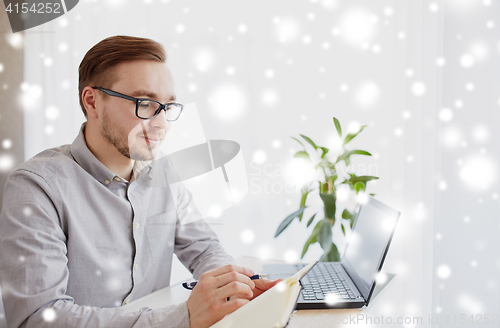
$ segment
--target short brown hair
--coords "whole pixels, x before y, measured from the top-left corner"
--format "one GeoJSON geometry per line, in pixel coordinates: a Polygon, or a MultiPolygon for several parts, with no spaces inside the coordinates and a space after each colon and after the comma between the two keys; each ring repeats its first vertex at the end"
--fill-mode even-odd
{"type": "Polygon", "coordinates": [[[166,62],[166,54],[163,46],[159,43],[150,39],[120,35],[106,38],[95,45],[86,53],[79,67],[79,97],[80,105],[85,116],[87,115],[82,99],[82,93],[84,88],[89,85],[105,88],[110,88],[112,84],[116,81],[116,76],[113,71],[114,67],[122,62],[138,60],[149,60],[161,62],[166,62]]]}

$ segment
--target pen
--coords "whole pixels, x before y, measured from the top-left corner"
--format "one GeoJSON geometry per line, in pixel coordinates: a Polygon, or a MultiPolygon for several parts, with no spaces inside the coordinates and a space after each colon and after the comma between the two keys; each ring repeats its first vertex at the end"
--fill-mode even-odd
{"type": "MultiPolygon", "coordinates": [[[[189,290],[191,290],[196,286],[197,282],[198,281],[193,281],[195,282],[183,282],[182,285],[185,288],[189,290]]],[[[255,280],[267,278],[270,276],[266,274],[256,274],[250,277],[251,280],[255,280]]]]}

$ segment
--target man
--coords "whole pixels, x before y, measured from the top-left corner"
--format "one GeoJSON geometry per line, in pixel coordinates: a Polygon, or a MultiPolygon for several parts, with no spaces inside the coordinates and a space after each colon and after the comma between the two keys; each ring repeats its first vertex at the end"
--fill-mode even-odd
{"type": "Polygon", "coordinates": [[[215,234],[201,218],[193,203],[191,195],[181,183],[167,184],[171,172],[166,161],[152,161],[170,126],[182,113],[182,105],[176,103],[173,78],[166,64],[166,56],[162,45],[148,39],[120,36],[104,39],[87,52],[79,67],[79,89],[80,103],[87,120],[73,144],[47,150],[17,167],[9,176],[5,188],[0,223],[0,281],[8,327],[208,327],[279,282],[266,280],[253,281],[248,278],[254,273],[249,269],[237,266],[220,245],[215,234]],[[187,301],[178,305],[155,310],[144,308],[138,312],[127,313],[119,307],[169,284],[173,252],[199,281],[187,301]],[[187,216],[195,216],[200,220],[189,220],[190,224],[181,224],[187,216]]]}

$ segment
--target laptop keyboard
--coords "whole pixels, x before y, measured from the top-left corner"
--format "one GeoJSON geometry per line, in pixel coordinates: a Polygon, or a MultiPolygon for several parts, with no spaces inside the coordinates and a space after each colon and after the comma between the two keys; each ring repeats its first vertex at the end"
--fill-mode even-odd
{"type": "MultiPolygon", "coordinates": [[[[325,300],[326,295],[333,294],[329,296],[338,299],[356,299],[355,295],[342,275],[338,266],[328,262],[322,262],[314,266],[301,280],[302,286],[305,288],[301,291],[304,300],[325,300]]],[[[297,265],[298,270],[302,269],[306,265],[297,265]]]]}

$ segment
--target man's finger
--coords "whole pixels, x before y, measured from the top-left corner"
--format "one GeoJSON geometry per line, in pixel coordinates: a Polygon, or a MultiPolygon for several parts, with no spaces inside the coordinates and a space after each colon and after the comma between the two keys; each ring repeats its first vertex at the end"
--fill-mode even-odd
{"type": "Polygon", "coordinates": [[[223,304],[224,313],[231,313],[249,302],[249,300],[244,298],[233,298],[223,304]]]}
{"type": "Polygon", "coordinates": [[[223,286],[224,286],[233,281],[239,281],[248,285],[251,289],[255,288],[256,284],[247,276],[242,274],[241,273],[232,271],[213,278],[215,287],[219,288],[223,286]]]}
{"type": "Polygon", "coordinates": [[[220,288],[217,289],[215,298],[224,300],[228,298],[229,297],[236,295],[240,295],[250,299],[253,297],[253,292],[251,288],[246,284],[242,283],[238,281],[233,281],[220,288]]]}
{"type": "Polygon", "coordinates": [[[234,272],[238,272],[247,276],[251,276],[255,274],[254,271],[248,268],[235,265],[231,264],[232,265],[228,265],[217,268],[206,272],[206,274],[208,274],[213,277],[219,276],[226,273],[234,271],[234,272]]]}
{"type": "Polygon", "coordinates": [[[255,286],[260,289],[266,290],[273,287],[274,286],[280,282],[284,280],[280,278],[273,281],[268,279],[264,279],[254,280],[255,286]]]}

